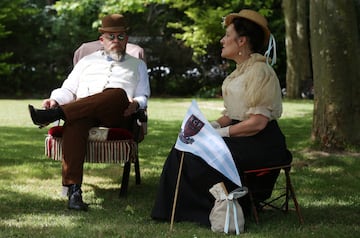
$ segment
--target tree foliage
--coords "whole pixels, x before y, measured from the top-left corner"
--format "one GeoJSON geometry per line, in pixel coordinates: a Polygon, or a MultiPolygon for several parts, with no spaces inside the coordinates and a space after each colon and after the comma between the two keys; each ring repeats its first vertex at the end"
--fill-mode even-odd
{"type": "MultiPolygon", "coordinates": [[[[11,28],[20,20],[25,19],[29,17],[33,14],[36,14],[36,9],[32,8],[30,5],[26,4],[26,0],[5,0],[0,2],[0,38],[1,46],[0,57],[0,76],[8,75],[14,70],[21,65],[20,64],[12,63],[11,57],[14,56],[14,52],[8,49],[7,45],[15,43],[8,40],[14,37],[14,32],[11,28]]],[[[19,25],[20,28],[24,26],[19,25]]]]}
{"type": "MultiPolygon", "coordinates": [[[[213,0],[205,0],[201,1],[191,0],[189,1],[171,1],[171,6],[184,12],[184,17],[174,22],[169,22],[168,26],[176,29],[180,29],[182,31],[174,35],[176,38],[185,42],[185,45],[193,49],[195,59],[208,53],[207,48],[208,50],[209,45],[217,44],[223,35],[225,33],[222,25],[223,19],[226,15],[232,12],[238,12],[244,8],[254,9],[257,10],[265,16],[270,19],[276,14],[279,14],[274,17],[280,18],[282,16],[279,7],[282,1],[270,0],[265,1],[233,0],[229,1],[213,0]]],[[[270,21],[269,20],[270,25],[274,25],[278,23],[270,21]]]]}
{"type": "MultiPolygon", "coordinates": [[[[273,33],[277,38],[281,56],[283,41],[283,27],[281,23],[282,16],[280,0],[253,1],[247,0],[238,1],[204,0],[200,1],[190,0],[185,1],[173,0],[136,0],[122,1],[80,0],[76,1],[68,0],[53,1],[29,0],[18,0],[14,1],[2,1],[0,21],[0,41],[4,51],[0,57],[1,72],[3,72],[2,82],[6,85],[0,92],[5,95],[37,95],[46,94],[51,89],[59,86],[71,69],[72,55],[75,49],[83,42],[97,39],[101,17],[107,14],[117,12],[123,13],[130,21],[131,28],[130,37],[131,41],[139,44],[145,48],[153,94],[192,95],[199,93],[206,96],[218,95],[221,82],[228,71],[232,69],[233,65],[228,66],[227,62],[220,58],[220,46],[219,41],[224,31],[221,24],[223,16],[231,12],[237,12],[243,8],[251,8],[259,11],[268,17],[272,29],[281,28],[273,33]],[[25,19],[18,24],[17,18],[25,19]],[[27,42],[23,41],[26,35],[27,42]]],[[[284,69],[280,59],[277,68],[283,81],[282,73],[284,69]]]]}
{"type": "MultiPolygon", "coordinates": [[[[238,12],[242,9],[247,8],[257,10],[262,14],[268,18],[270,27],[277,40],[280,49],[279,59],[285,56],[284,45],[284,30],[281,5],[281,0],[252,1],[246,0],[241,1],[235,0],[228,1],[214,0],[204,0],[200,1],[191,0],[187,1],[170,1],[170,6],[184,12],[183,16],[175,21],[169,21],[168,27],[178,31],[173,36],[182,42],[193,51],[192,59],[197,63],[197,69],[199,69],[202,76],[200,80],[202,80],[201,85],[203,85],[199,92],[208,92],[206,95],[213,96],[220,93],[219,87],[225,75],[234,68],[233,63],[221,59],[220,54],[221,47],[219,42],[224,34],[223,23],[223,18],[228,14],[234,12],[238,12]],[[211,89],[209,94],[209,88],[213,88],[211,89]]],[[[278,60],[278,64],[275,68],[278,70],[282,85],[285,86],[285,60],[278,60]]]]}
{"type": "MultiPolygon", "coordinates": [[[[270,9],[276,1],[268,1],[254,4],[249,1],[199,1],[150,0],[116,1],[86,0],[72,1],[68,0],[56,1],[47,1],[48,6],[42,1],[38,0],[26,1],[19,0],[3,2],[9,4],[1,10],[13,13],[17,18],[22,15],[10,9],[26,9],[25,5],[31,6],[32,12],[26,23],[22,22],[20,27],[15,26],[16,20],[6,22],[6,26],[14,31],[10,36],[3,30],[4,40],[1,41],[7,51],[0,56],[2,72],[8,72],[1,80],[6,84],[2,93],[20,96],[26,94],[42,93],[60,85],[72,67],[71,63],[72,53],[82,42],[96,39],[98,35],[97,28],[103,15],[115,12],[121,12],[129,18],[132,26],[131,40],[145,48],[154,94],[163,94],[192,95],[198,92],[211,92],[206,95],[212,96],[218,93],[219,89],[213,90],[214,86],[218,88],[227,70],[226,65],[220,57],[220,49],[219,40],[222,35],[221,21],[223,16],[230,12],[237,11],[244,7],[257,8],[269,15],[270,9]],[[25,34],[28,42],[20,42],[25,34]],[[36,29],[31,31],[27,29],[36,29]]],[[[12,14],[6,13],[7,19],[11,19],[12,14]]]]}
{"type": "Polygon", "coordinates": [[[283,0],[287,15],[295,13],[295,23],[290,23],[286,28],[293,47],[288,53],[290,63],[286,66],[285,37],[285,25],[281,0],[266,0],[262,1],[248,0],[129,0],[125,1],[109,0],[105,1],[99,0],[1,0],[0,5],[0,94],[4,97],[47,97],[52,88],[59,87],[72,68],[72,57],[74,51],[82,42],[96,40],[99,34],[97,30],[102,16],[112,13],[123,13],[130,22],[130,42],[137,43],[145,49],[146,57],[153,95],[199,96],[212,97],[220,95],[220,84],[226,75],[234,68],[234,64],[225,60],[220,57],[221,46],[219,42],[224,33],[222,25],[223,17],[232,12],[237,12],[245,8],[257,10],[268,19],[270,29],[277,42],[278,59],[275,67],[280,79],[281,86],[285,88],[287,67],[289,71],[289,89],[297,96],[302,86],[301,80],[312,77],[316,91],[313,136],[329,149],[334,145],[339,148],[358,143],[359,137],[350,134],[359,130],[359,87],[359,74],[354,65],[359,61],[360,9],[360,2],[356,0],[346,2],[339,0],[323,1],[283,0]],[[306,24],[309,9],[304,8],[310,3],[313,8],[312,22],[309,23],[308,33],[305,28],[303,33],[299,23],[306,24]],[[310,44],[311,39],[311,59],[306,49],[310,44]],[[299,39],[310,33],[309,40],[299,39]],[[312,62],[312,67],[306,67],[312,62]]]}

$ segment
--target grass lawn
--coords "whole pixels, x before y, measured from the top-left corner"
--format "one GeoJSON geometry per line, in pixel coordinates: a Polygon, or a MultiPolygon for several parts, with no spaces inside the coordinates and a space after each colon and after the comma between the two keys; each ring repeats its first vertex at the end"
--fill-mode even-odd
{"type": "MultiPolygon", "coordinates": [[[[224,234],[215,234],[210,229],[190,223],[176,223],[172,232],[169,231],[170,224],[153,221],[150,216],[158,181],[164,161],[175,140],[183,118],[192,99],[160,99],[152,98],[149,104],[149,120],[148,135],[140,146],[140,166],[142,178],[142,185],[135,185],[133,170],[130,178],[127,198],[119,198],[118,195],[122,172],[121,165],[101,164],[85,164],[83,191],[84,200],[90,204],[90,210],[86,212],[69,211],[66,206],[67,199],[60,196],[61,188],[61,166],[59,162],[49,160],[44,155],[44,137],[47,132],[46,128],[40,129],[33,125],[27,111],[27,104],[31,103],[39,107],[42,100],[0,100],[0,237],[139,237],[224,237],[224,234]]],[[[295,212],[291,211],[287,214],[269,211],[260,214],[260,224],[256,225],[253,219],[246,219],[246,233],[240,235],[245,238],[261,237],[358,237],[360,232],[360,154],[355,152],[339,154],[331,154],[311,150],[310,136],[312,121],[312,101],[285,101],[283,117],[278,121],[287,138],[288,145],[294,156],[294,164],[291,174],[292,180],[305,222],[304,226],[300,225],[295,212]]],[[[221,101],[217,99],[198,99],[199,107],[208,119],[212,120],[218,117],[222,107],[221,101]]]]}

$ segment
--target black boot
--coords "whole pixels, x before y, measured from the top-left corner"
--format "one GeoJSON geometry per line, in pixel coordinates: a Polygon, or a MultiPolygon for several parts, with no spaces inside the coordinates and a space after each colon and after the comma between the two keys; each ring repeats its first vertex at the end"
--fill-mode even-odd
{"type": "Polygon", "coordinates": [[[47,109],[35,109],[32,105],[28,105],[29,110],[31,117],[32,120],[34,124],[40,126],[40,128],[41,128],[57,120],[61,119],[65,119],[64,113],[63,112],[61,108],[59,107],[47,109]]]}
{"type": "Polygon", "coordinates": [[[68,208],[71,209],[81,211],[87,211],[88,209],[88,204],[84,203],[82,199],[82,196],[81,185],[77,184],[74,184],[69,186],[68,195],[69,200],[68,201],[68,208]]]}

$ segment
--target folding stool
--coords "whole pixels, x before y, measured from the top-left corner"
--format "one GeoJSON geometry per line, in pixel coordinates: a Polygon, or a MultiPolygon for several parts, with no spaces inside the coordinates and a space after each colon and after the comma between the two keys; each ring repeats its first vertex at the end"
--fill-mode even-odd
{"type": "Polygon", "coordinates": [[[264,201],[255,201],[256,193],[263,192],[258,190],[255,188],[248,188],[248,192],[251,205],[252,212],[254,217],[257,224],[259,224],[259,219],[258,210],[262,210],[265,206],[270,207],[284,212],[288,212],[289,208],[289,202],[290,198],[293,200],[296,212],[300,223],[303,224],[304,222],[300,209],[290,177],[291,164],[286,165],[273,167],[251,170],[244,171],[244,175],[245,185],[250,183],[249,179],[250,175],[257,176],[263,176],[269,173],[278,170],[281,172],[282,169],[284,171],[286,182],[285,180],[285,185],[284,192],[279,195],[275,197],[272,196],[264,201]],[[280,205],[277,205],[274,203],[282,198],[285,198],[284,202],[280,205]]]}

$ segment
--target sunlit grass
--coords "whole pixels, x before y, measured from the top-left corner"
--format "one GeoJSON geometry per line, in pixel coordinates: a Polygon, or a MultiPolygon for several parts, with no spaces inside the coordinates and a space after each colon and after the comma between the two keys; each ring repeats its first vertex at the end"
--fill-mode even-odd
{"type": "MultiPolygon", "coordinates": [[[[67,199],[61,196],[61,162],[49,160],[44,155],[44,140],[46,129],[39,129],[32,124],[26,107],[29,103],[39,107],[42,100],[0,100],[0,237],[158,237],[224,237],[224,235],[212,233],[210,229],[190,223],[176,223],[172,232],[169,231],[169,223],[151,221],[150,215],[162,166],[171,147],[175,142],[182,121],[192,99],[155,99],[150,100],[148,112],[149,116],[148,134],[140,147],[140,163],[142,182],[139,186],[135,185],[133,170],[130,178],[128,197],[118,198],[122,172],[121,164],[85,164],[83,189],[84,200],[90,204],[90,211],[85,213],[69,211],[66,207],[67,199]]],[[[355,237],[359,234],[360,206],[359,188],[360,184],[360,157],[358,153],[331,154],[311,150],[312,101],[284,101],[283,117],[278,121],[287,139],[288,146],[294,155],[294,165],[290,173],[305,221],[303,226],[299,225],[296,215],[293,211],[286,215],[281,213],[269,212],[261,214],[261,223],[257,226],[251,218],[246,221],[246,233],[240,236],[246,237],[355,237]]],[[[220,116],[223,102],[219,99],[197,99],[199,108],[210,121],[220,116]]]]}

